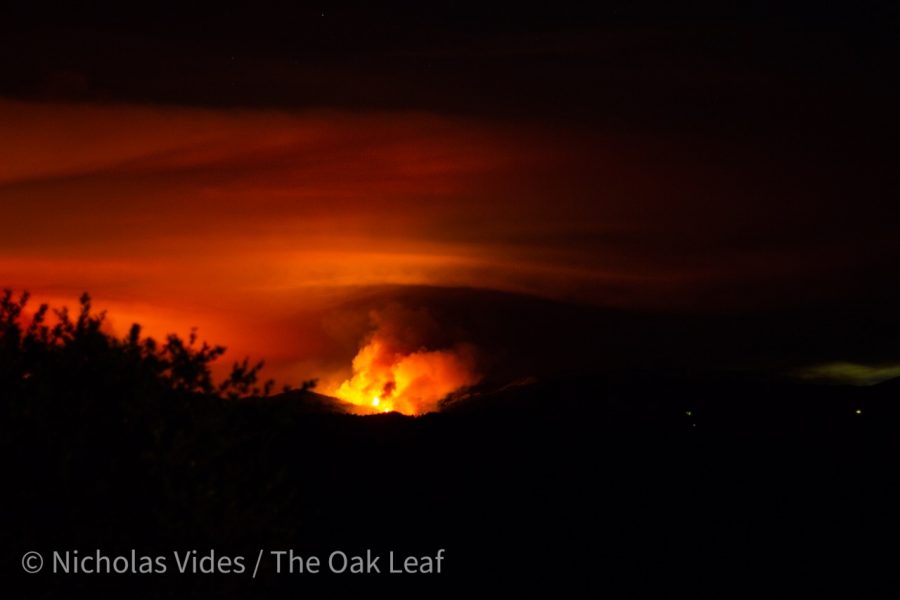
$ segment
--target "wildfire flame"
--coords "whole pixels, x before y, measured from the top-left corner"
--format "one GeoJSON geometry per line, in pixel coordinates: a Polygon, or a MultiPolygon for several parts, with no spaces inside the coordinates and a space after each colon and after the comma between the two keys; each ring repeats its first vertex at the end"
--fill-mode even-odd
{"type": "Polygon", "coordinates": [[[463,344],[448,349],[434,350],[421,349],[413,352],[403,352],[376,334],[361,349],[353,361],[353,375],[331,393],[335,396],[354,405],[356,414],[386,413],[394,411],[411,415],[423,414],[437,410],[439,402],[455,391],[476,384],[480,378],[474,369],[474,347],[463,344]]]}

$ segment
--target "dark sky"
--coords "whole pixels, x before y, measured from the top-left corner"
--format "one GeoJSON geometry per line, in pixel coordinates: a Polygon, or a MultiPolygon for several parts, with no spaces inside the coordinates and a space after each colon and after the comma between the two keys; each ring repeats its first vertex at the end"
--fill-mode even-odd
{"type": "Polygon", "coordinates": [[[160,5],[100,4],[56,10],[42,3],[4,3],[4,93],[34,97],[46,94],[85,99],[184,103],[220,106],[321,106],[407,108],[499,115],[516,114],[610,122],[637,117],[665,119],[670,126],[689,125],[757,103],[758,117],[788,117],[796,105],[763,106],[773,93],[795,100],[825,90],[846,100],[862,94],[870,100],[892,86],[896,76],[896,8],[812,3],[741,3],[743,8],[716,8],[720,3],[673,8],[667,3],[601,3],[590,10],[568,2],[486,8],[475,3],[384,3],[380,8],[327,3],[261,2],[169,8],[160,5]]]}
{"type": "MultiPolygon", "coordinates": [[[[892,209],[897,202],[898,10],[890,5],[747,3],[741,9],[708,4],[608,3],[590,9],[556,3],[501,8],[465,3],[392,3],[390,7],[324,3],[256,2],[234,8],[109,5],[59,9],[33,2],[12,2],[0,9],[0,200],[5,215],[0,250],[0,282],[63,302],[87,287],[121,320],[140,319],[153,331],[194,325],[238,351],[268,356],[278,377],[294,379],[347,363],[369,328],[359,297],[433,305],[433,286],[482,290],[457,303],[507,313],[481,292],[502,292],[553,301],[608,331],[608,321],[578,311],[625,311],[652,319],[599,341],[607,358],[628,345],[636,364],[650,356],[672,360],[672,323],[698,323],[679,337],[699,369],[728,354],[730,366],[788,368],[833,362],[889,367],[899,362],[896,272],[900,257],[892,209]]],[[[565,340],[572,318],[548,316],[541,339],[565,340]]],[[[483,324],[458,335],[484,347],[483,324]]]]}

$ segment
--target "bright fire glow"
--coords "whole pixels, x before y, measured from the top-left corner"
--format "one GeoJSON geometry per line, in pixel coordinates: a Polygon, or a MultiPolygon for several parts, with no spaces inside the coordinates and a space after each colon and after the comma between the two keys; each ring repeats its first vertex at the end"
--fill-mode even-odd
{"type": "Polygon", "coordinates": [[[424,414],[438,409],[440,401],[454,392],[477,383],[480,378],[474,370],[474,351],[470,346],[460,345],[452,349],[434,350],[422,350],[406,353],[396,349],[390,343],[375,335],[359,352],[353,361],[353,375],[330,393],[355,406],[354,412],[361,414],[385,413],[394,411],[411,415],[424,414]]]}

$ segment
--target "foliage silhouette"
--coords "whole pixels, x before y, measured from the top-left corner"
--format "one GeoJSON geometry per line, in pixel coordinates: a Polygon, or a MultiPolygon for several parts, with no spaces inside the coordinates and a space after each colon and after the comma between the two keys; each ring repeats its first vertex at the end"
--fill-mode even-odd
{"type": "Polygon", "coordinates": [[[125,390],[140,395],[145,392],[214,396],[230,398],[267,396],[273,387],[273,380],[260,382],[259,373],[265,363],[259,362],[251,365],[249,359],[234,363],[229,375],[221,383],[214,382],[211,367],[226,351],[225,347],[206,343],[198,344],[196,330],[192,331],[186,341],[174,334],[168,335],[164,343],[142,336],[141,326],[135,323],[123,340],[104,332],[105,312],[94,313],[89,294],[80,296],[78,313],[73,317],[67,307],[51,311],[55,318],[51,320],[49,305],[43,304],[27,320],[26,310],[30,297],[27,292],[15,299],[12,290],[5,290],[0,299],[0,384],[6,393],[35,397],[56,395],[61,385],[69,392],[76,392],[87,383],[94,389],[125,390]]]}

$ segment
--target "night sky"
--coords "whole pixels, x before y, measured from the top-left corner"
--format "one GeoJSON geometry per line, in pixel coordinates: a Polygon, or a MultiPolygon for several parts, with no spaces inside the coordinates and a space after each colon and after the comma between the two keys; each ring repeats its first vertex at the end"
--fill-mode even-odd
{"type": "Polygon", "coordinates": [[[667,8],[665,3],[583,9],[551,3],[512,11],[455,3],[367,8],[327,2],[305,8],[289,2],[252,3],[233,9],[102,6],[54,11],[23,2],[3,5],[0,22],[0,284],[60,305],[88,290],[122,335],[135,319],[155,335],[199,327],[201,337],[229,346],[229,356],[266,358],[268,375],[291,383],[318,376],[327,393],[347,377],[358,348],[381,340],[398,356],[440,360],[450,387],[569,370],[628,368],[747,371],[763,374],[805,373],[861,382],[897,373],[900,245],[892,212],[898,192],[896,139],[900,139],[897,9],[800,4],[789,10],[756,3],[745,9],[667,8]]]}

